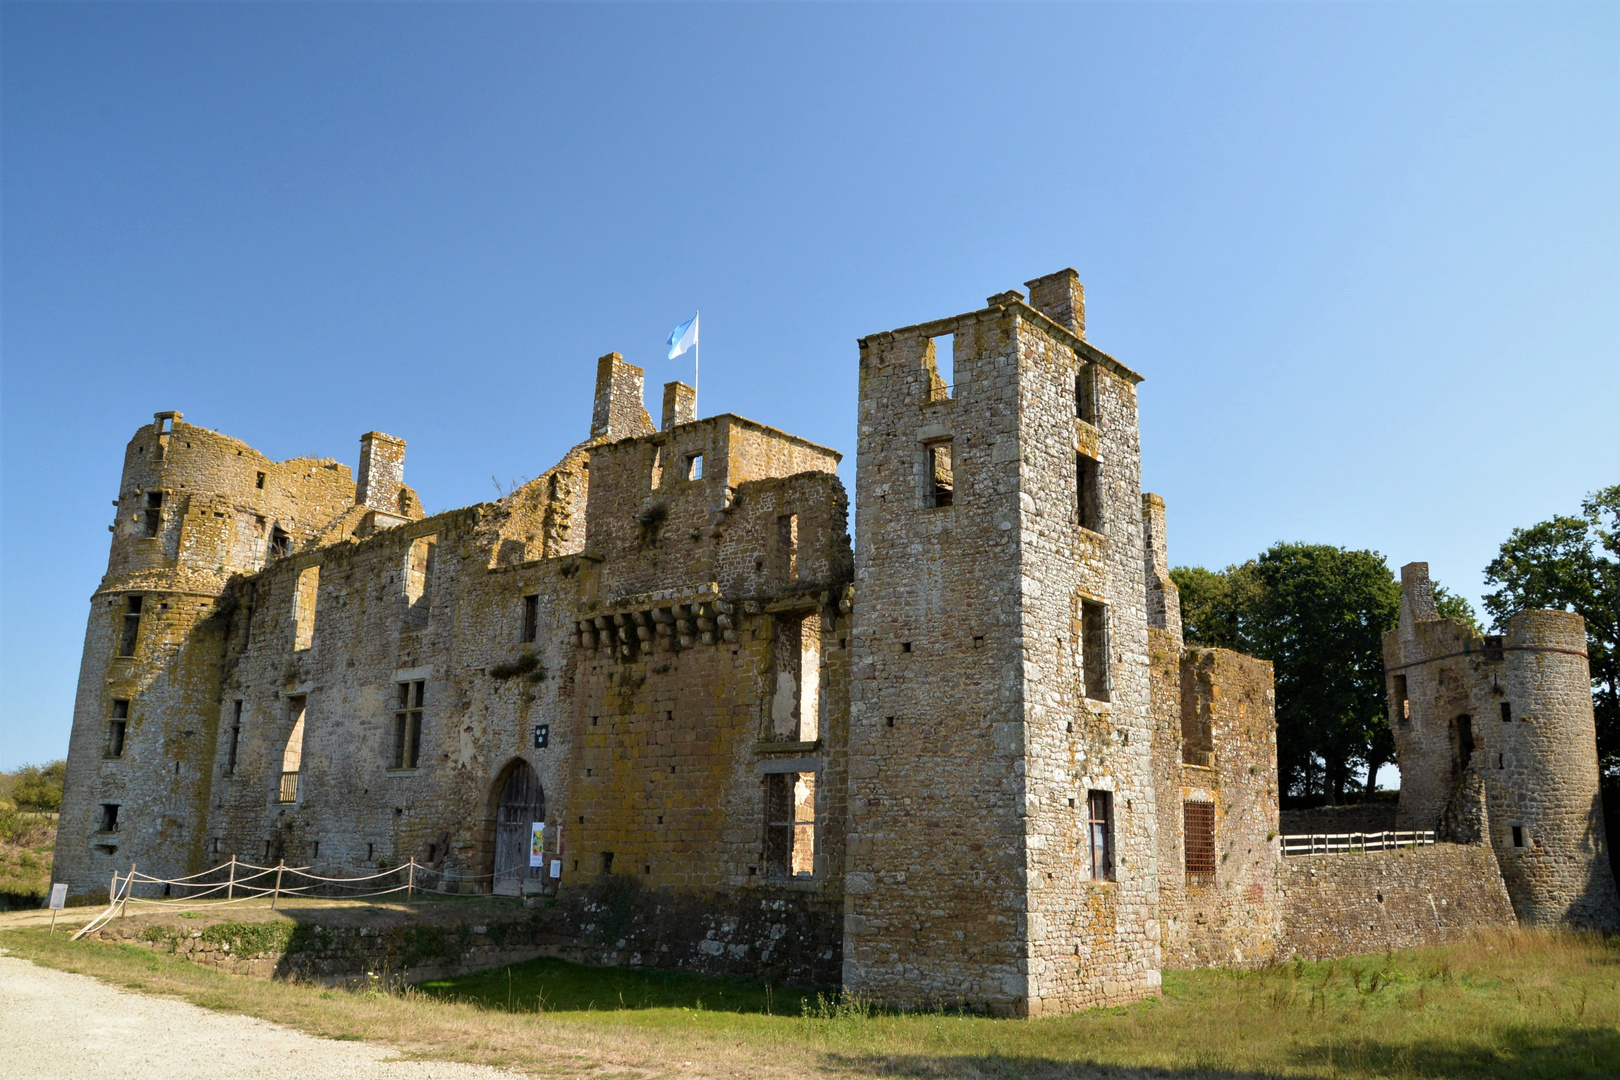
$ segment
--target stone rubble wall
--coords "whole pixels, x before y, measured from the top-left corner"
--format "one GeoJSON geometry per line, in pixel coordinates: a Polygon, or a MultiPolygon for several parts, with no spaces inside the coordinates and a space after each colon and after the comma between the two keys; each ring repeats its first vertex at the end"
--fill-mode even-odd
{"type": "Polygon", "coordinates": [[[1282,860],[1283,925],[1280,957],[1297,956],[1309,960],[1445,944],[1464,939],[1475,930],[1517,926],[1494,852],[1486,845],[1440,845],[1362,854],[1295,856],[1282,860]]]}

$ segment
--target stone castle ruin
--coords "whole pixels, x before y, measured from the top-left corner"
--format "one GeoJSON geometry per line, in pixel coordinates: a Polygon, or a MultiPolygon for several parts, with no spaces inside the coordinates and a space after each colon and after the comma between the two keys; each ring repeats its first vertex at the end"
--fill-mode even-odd
{"type": "Polygon", "coordinates": [[[613,353],[600,360],[589,436],[547,471],[500,500],[427,516],[403,478],[405,442],[376,431],[362,437],[358,475],[332,459],[273,462],[238,441],[162,412],[128,444],[107,573],[91,601],[56,859],[58,878],[87,894],[130,865],[173,879],[236,858],[348,875],[416,860],[430,889],[547,896],[549,916],[605,960],[840,985],[899,1008],[942,1003],[1013,1016],[1069,1011],[1152,993],[1165,967],[1236,965],[1426,942],[1493,921],[1613,927],[1619,914],[1602,831],[1582,626],[1571,614],[1531,612],[1482,644],[1435,616],[1422,567],[1407,567],[1402,623],[1385,644],[1404,786],[1400,824],[1458,843],[1285,858],[1280,840],[1271,666],[1237,653],[1186,646],[1167,560],[1164,501],[1141,492],[1136,373],[1086,340],[1081,283],[1068,269],[990,298],[983,309],[862,339],[853,549],[838,452],[730,413],[698,419],[691,387],[667,384],[657,425],[643,406],[643,372],[613,353]],[[945,384],[935,359],[949,342],[956,382],[945,384]],[[544,823],[544,859],[529,859],[533,824],[544,823]]]}

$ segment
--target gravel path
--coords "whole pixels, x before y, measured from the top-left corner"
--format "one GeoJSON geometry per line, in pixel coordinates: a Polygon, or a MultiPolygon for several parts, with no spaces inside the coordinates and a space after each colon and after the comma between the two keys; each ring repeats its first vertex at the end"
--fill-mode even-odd
{"type": "Polygon", "coordinates": [[[212,1012],[184,1002],[123,992],[89,977],[52,970],[15,957],[0,955],[0,1071],[8,1080],[107,1080],[112,1077],[162,1077],[166,1080],[482,1080],[516,1080],[517,1074],[484,1066],[399,1060],[392,1049],[366,1043],[320,1039],[254,1018],[212,1012]]]}

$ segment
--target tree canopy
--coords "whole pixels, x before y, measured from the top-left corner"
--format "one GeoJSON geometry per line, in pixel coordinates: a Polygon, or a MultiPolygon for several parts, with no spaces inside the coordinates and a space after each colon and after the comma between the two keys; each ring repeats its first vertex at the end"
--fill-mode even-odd
{"type": "Polygon", "coordinates": [[[1598,756],[1604,772],[1612,776],[1620,773],[1620,674],[1616,654],[1620,628],[1620,484],[1593,493],[1582,504],[1580,516],[1558,516],[1527,528],[1515,528],[1485,571],[1486,581],[1498,587],[1482,598],[1499,631],[1514,614],[1527,609],[1573,610],[1585,619],[1596,716],[1598,756]]]}

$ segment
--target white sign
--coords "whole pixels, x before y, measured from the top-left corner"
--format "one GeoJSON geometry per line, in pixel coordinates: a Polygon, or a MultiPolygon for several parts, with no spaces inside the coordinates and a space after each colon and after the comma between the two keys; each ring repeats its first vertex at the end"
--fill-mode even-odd
{"type": "Polygon", "coordinates": [[[544,840],[545,822],[532,822],[531,827],[531,848],[529,862],[530,868],[545,866],[544,840]]]}
{"type": "Polygon", "coordinates": [[[551,878],[560,878],[562,871],[562,865],[561,860],[551,860],[550,871],[551,878]]]}
{"type": "Polygon", "coordinates": [[[49,908],[54,911],[64,910],[68,887],[67,883],[54,883],[50,895],[49,908]]]}

